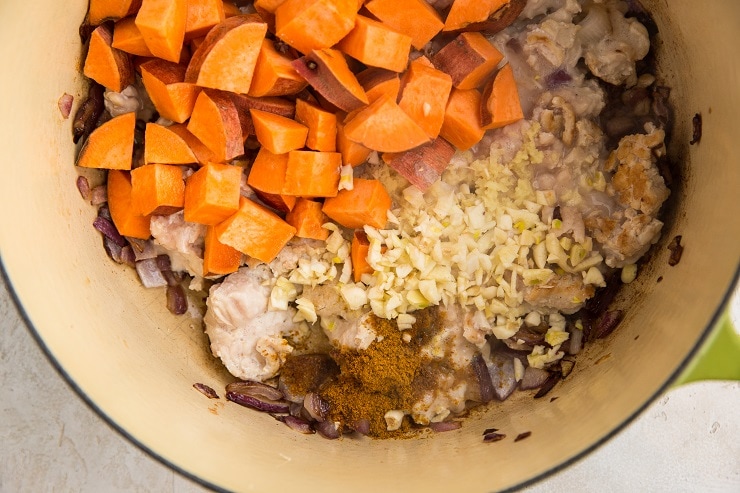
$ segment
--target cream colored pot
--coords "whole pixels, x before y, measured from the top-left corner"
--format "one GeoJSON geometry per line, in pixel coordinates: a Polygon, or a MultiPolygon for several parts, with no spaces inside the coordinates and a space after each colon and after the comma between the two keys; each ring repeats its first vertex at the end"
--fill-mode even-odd
{"type": "MultiPolygon", "coordinates": [[[[273,490],[362,491],[490,491],[514,487],[536,479],[571,462],[611,436],[677,379],[712,333],[737,274],[740,255],[740,49],[740,2],[733,0],[698,2],[690,0],[650,1],[661,32],[658,47],[663,78],[672,88],[671,98],[676,111],[672,154],[681,159],[682,179],[674,194],[680,208],[668,221],[663,240],[655,249],[651,266],[643,271],[622,303],[630,307],[621,328],[606,341],[590,345],[572,374],[553,391],[557,401],[515,398],[467,421],[461,430],[413,440],[381,441],[345,439],[333,441],[297,434],[270,417],[222,401],[210,401],[191,387],[197,381],[222,390],[229,377],[205,350],[206,339],[198,325],[185,318],[174,318],[164,309],[163,292],[143,290],[132,271],[111,263],[90,225],[96,211],[81,199],[75,187],[71,120],[63,120],[56,104],[63,92],[75,95],[75,106],[85,95],[84,81],[78,71],[80,44],[77,32],[87,1],[0,1],[0,95],[0,135],[4,176],[0,183],[0,243],[3,267],[28,323],[57,366],[85,400],[126,436],[165,462],[206,483],[230,490],[273,490]],[[529,440],[482,444],[482,430],[493,426],[510,436],[531,430],[529,440]],[[680,233],[686,250],[678,267],[668,267],[666,243],[680,233]],[[703,115],[703,137],[699,145],[689,146],[693,114],[703,115]]],[[[734,354],[727,369],[737,370],[738,354],[734,354]]]]}

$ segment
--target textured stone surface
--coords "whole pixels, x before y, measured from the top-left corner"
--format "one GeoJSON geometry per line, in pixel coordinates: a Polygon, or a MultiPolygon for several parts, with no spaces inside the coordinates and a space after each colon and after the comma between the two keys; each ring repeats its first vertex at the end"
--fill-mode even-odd
{"type": "MultiPolygon", "coordinates": [[[[45,492],[49,491],[194,493],[207,491],[199,485],[170,470],[139,450],[107,425],[67,386],[45,357],[21,321],[4,285],[0,279],[0,471],[0,492],[45,492]]],[[[682,387],[670,392],[652,406],[627,429],[588,457],[555,476],[525,490],[530,493],[606,491],[692,492],[697,491],[740,492],[740,383],[706,382],[682,387]]],[[[740,314],[740,297],[733,302],[740,314]]]]}

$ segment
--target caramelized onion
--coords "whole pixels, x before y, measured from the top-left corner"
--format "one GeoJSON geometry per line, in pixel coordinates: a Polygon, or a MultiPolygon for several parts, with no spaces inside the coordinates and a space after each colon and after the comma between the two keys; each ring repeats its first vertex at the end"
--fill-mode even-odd
{"type": "Polygon", "coordinates": [[[240,405],[254,409],[258,411],[272,413],[283,413],[287,414],[289,411],[289,404],[285,401],[274,401],[269,399],[257,397],[237,392],[228,392],[227,390],[226,397],[227,399],[240,405]]]}
{"type": "Polygon", "coordinates": [[[486,403],[491,401],[494,397],[494,391],[492,379],[487,366],[481,354],[479,353],[473,357],[471,364],[472,371],[475,375],[479,385],[480,397],[481,402],[486,403]]]}

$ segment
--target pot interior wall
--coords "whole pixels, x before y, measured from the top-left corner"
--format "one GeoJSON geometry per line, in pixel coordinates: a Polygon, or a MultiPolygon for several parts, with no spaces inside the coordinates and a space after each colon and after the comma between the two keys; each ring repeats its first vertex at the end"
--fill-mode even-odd
{"type": "Polygon", "coordinates": [[[562,464],[602,440],[648,402],[672,378],[706,332],[735,276],[740,256],[740,177],[737,151],[740,59],[739,3],[732,0],[705,2],[644,2],[654,7],[661,34],[658,48],[664,81],[672,87],[672,101],[676,110],[672,154],[681,160],[680,184],[673,194],[678,207],[668,222],[662,242],[654,249],[652,266],[643,271],[620,303],[630,307],[621,328],[606,341],[593,344],[579,361],[574,372],[546,398],[538,401],[523,395],[473,417],[459,430],[422,439],[391,441],[352,440],[328,441],[296,434],[271,418],[204,397],[191,387],[197,381],[222,390],[229,377],[205,349],[208,344],[198,323],[186,317],[174,318],[165,310],[162,291],[141,289],[132,272],[109,262],[91,225],[95,212],[76,191],[70,120],[63,120],[56,102],[65,91],[75,96],[75,105],[84,98],[84,82],[78,72],[80,49],[77,32],[87,2],[9,1],[0,4],[0,57],[4,62],[0,131],[4,144],[5,179],[0,182],[0,246],[6,273],[35,332],[71,381],[113,423],[161,458],[204,480],[229,489],[319,488],[323,491],[443,490],[488,491],[517,485],[562,464]],[[527,430],[533,433],[528,440],[482,444],[482,429],[493,426],[512,437],[527,430]],[[679,233],[686,247],[681,264],[668,268],[666,243],[679,233]],[[704,134],[700,144],[689,147],[693,114],[703,114],[704,134]]]}

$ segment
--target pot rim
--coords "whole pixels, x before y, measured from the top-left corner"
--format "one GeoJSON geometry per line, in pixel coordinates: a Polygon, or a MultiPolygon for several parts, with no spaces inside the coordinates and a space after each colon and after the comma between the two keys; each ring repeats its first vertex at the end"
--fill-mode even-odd
{"type": "MultiPolygon", "coordinates": [[[[698,355],[712,333],[718,330],[736,285],[740,282],[740,263],[739,261],[733,276],[710,320],[695,344],[666,380],[656,389],[654,393],[631,414],[620,423],[615,426],[606,434],[576,454],[562,462],[531,478],[502,491],[513,492],[535,484],[569,467],[600,447],[627,427],[667,390],[678,381],[681,376],[698,355]]],[[[216,492],[225,492],[229,491],[188,471],[165,458],[130,434],[123,426],[116,422],[97,406],[92,398],[79,387],[57,359],[51,353],[37,329],[32,323],[19,298],[7,273],[3,259],[0,254],[0,271],[14,305],[23,323],[51,365],[78,397],[110,427],[139,449],[163,465],[197,483],[216,492]]]]}

